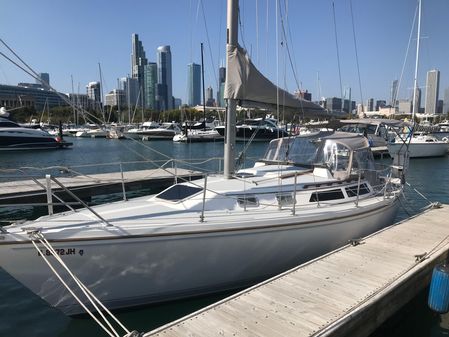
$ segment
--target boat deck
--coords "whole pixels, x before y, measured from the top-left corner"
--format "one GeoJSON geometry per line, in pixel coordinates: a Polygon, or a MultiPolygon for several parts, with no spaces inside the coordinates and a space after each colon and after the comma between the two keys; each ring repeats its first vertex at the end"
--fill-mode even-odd
{"type": "Polygon", "coordinates": [[[449,213],[449,204],[442,207],[429,210],[419,215],[387,228],[358,242],[354,243],[302,265],[250,288],[199,311],[145,334],[144,336],[298,336],[347,336],[366,336],[412,298],[428,284],[433,266],[446,258],[449,247],[449,227],[447,220],[449,213]]]}

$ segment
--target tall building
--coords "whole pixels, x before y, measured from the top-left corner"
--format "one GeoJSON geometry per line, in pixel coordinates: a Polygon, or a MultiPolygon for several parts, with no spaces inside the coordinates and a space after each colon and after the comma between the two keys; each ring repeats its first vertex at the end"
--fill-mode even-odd
{"type": "Polygon", "coordinates": [[[125,101],[125,106],[132,108],[136,106],[139,106],[141,101],[139,93],[139,86],[138,79],[136,78],[125,77],[120,79],[120,84],[119,89],[123,90],[125,97],[124,103],[125,101]],[[138,100],[139,97],[139,102],[138,100]]]}
{"type": "Polygon", "coordinates": [[[91,101],[92,100],[94,106],[94,110],[101,110],[102,106],[101,95],[101,87],[100,82],[89,82],[87,86],[86,85],[87,95],[91,101]]]}
{"type": "Polygon", "coordinates": [[[131,66],[131,70],[132,78],[137,79],[140,93],[139,106],[145,106],[145,94],[144,89],[145,85],[144,80],[144,68],[148,63],[142,43],[139,39],[138,34],[132,34],[132,43],[131,66]]]}
{"type": "Polygon", "coordinates": [[[396,106],[396,103],[398,99],[398,91],[397,93],[398,87],[398,80],[393,80],[392,84],[391,91],[390,105],[394,107],[396,106]]]}
{"type": "Polygon", "coordinates": [[[379,109],[384,108],[386,105],[386,101],[384,100],[376,100],[376,104],[375,109],[377,111],[379,111],[379,109]]]}
{"type": "Polygon", "coordinates": [[[174,108],[176,109],[180,109],[182,105],[182,100],[179,98],[174,98],[174,108]]]}
{"type": "Polygon", "coordinates": [[[449,87],[445,89],[444,94],[443,113],[444,114],[448,114],[449,112],[449,87]]]}
{"type": "Polygon", "coordinates": [[[110,107],[114,106],[119,108],[120,109],[124,108],[126,105],[126,99],[124,90],[120,89],[114,89],[105,95],[105,106],[110,106],[110,107]]]}
{"type": "Polygon", "coordinates": [[[350,101],[346,99],[343,100],[343,110],[342,107],[342,99],[337,97],[332,97],[330,98],[326,98],[326,109],[332,112],[336,112],[343,111],[347,113],[351,112],[356,109],[356,105],[355,101],[350,101]]]}
{"type": "Polygon", "coordinates": [[[411,99],[412,101],[412,108],[413,110],[413,105],[416,104],[416,113],[419,113],[421,108],[421,90],[420,88],[416,88],[416,91],[415,102],[413,102],[413,95],[411,99]]]}
{"type": "Polygon", "coordinates": [[[367,111],[374,111],[374,100],[375,99],[371,98],[367,100],[367,111]]]}
{"type": "Polygon", "coordinates": [[[440,74],[439,70],[435,69],[427,72],[426,90],[425,113],[428,114],[436,114],[437,112],[438,97],[439,89],[439,84],[440,74]]]}
{"type": "Polygon", "coordinates": [[[157,60],[158,78],[158,82],[156,88],[156,98],[158,106],[160,111],[170,110],[173,109],[172,81],[172,72],[171,55],[170,46],[161,46],[157,48],[157,60]]]}
{"type": "Polygon", "coordinates": [[[157,64],[154,62],[148,62],[148,64],[144,66],[144,86],[145,100],[146,108],[153,110],[157,110],[156,99],[157,75],[157,64]]]}
{"type": "Polygon", "coordinates": [[[224,67],[220,67],[219,70],[219,87],[217,93],[217,102],[219,107],[223,107],[225,106],[224,97],[224,87],[226,76],[226,68],[224,67]]]}
{"type": "Polygon", "coordinates": [[[213,89],[210,85],[206,90],[206,106],[212,107],[210,106],[215,106],[215,100],[213,96],[213,89]]]}
{"type": "Polygon", "coordinates": [[[188,66],[188,106],[195,106],[201,104],[201,65],[194,63],[190,63],[188,66]]]}
{"type": "Polygon", "coordinates": [[[408,100],[399,100],[398,103],[398,110],[399,114],[410,114],[412,110],[412,101],[407,99],[408,100]]]}
{"type": "Polygon", "coordinates": [[[39,73],[38,75],[38,79],[36,79],[36,83],[39,84],[40,84],[46,89],[48,89],[50,84],[50,80],[49,73],[39,73]]]}

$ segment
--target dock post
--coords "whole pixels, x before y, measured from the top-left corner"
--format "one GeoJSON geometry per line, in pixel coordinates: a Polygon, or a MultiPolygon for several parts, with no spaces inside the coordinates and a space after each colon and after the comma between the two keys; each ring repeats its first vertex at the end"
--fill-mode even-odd
{"type": "Polygon", "coordinates": [[[204,177],[204,184],[203,197],[202,208],[202,212],[200,216],[200,222],[204,222],[204,218],[205,204],[206,195],[207,187],[207,173],[204,177]]]}
{"type": "Polygon", "coordinates": [[[296,213],[296,198],[297,186],[296,188],[297,184],[297,172],[295,172],[294,186],[293,203],[292,215],[295,215],[296,213]]]}
{"type": "Polygon", "coordinates": [[[122,163],[120,163],[121,182],[122,186],[123,196],[123,200],[126,201],[127,201],[125,185],[124,180],[124,176],[122,167],[122,163]]]}
{"type": "Polygon", "coordinates": [[[53,207],[52,198],[51,179],[51,175],[47,174],[45,177],[46,181],[46,190],[48,209],[48,215],[53,215],[53,207]]]}

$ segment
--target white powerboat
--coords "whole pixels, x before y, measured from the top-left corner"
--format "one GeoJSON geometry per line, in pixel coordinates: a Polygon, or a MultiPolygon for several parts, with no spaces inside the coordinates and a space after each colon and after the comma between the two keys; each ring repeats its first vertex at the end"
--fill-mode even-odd
{"type": "Polygon", "coordinates": [[[161,127],[162,126],[158,123],[154,121],[146,121],[148,122],[144,122],[141,126],[136,128],[137,127],[130,128],[123,133],[125,138],[140,140],[142,140],[142,138],[148,130],[157,129],[161,127]]]}
{"type": "Polygon", "coordinates": [[[185,142],[189,143],[194,142],[208,142],[221,141],[225,138],[215,129],[208,130],[190,129],[192,130],[187,130],[187,134],[183,132],[174,136],[173,139],[174,142],[185,142]]]}
{"type": "Polygon", "coordinates": [[[392,123],[392,120],[380,119],[376,119],[363,118],[359,119],[341,120],[340,122],[344,124],[339,130],[341,131],[361,134],[368,138],[371,147],[382,147],[387,146],[388,141],[393,137],[393,133],[388,133],[388,125],[392,123]]]}
{"type": "Polygon", "coordinates": [[[410,158],[441,157],[447,155],[449,150],[449,143],[443,140],[439,140],[435,137],[431,135],[427,134],[414,134],[411,138],[408,144],[403,142],[399,139],[396,140],[396,142],[388,144],[388,150],[392,158],[396,157],[399,152],[403,152],[408,149],[409,157],[410,158]]]}
{"type": "Polygon", "coordinates": [[[160,125],[160,127],[156,128],[149,129],[142,133],[142,140],[161,140],[168,139],[172,140],[174,136],[181,133],[182,131],[178,124],[174,122],[165,122],[160,125]]]}
{"type": "MultiPolygon", "coordinates": [[[[41,246],[38,252],[31,243],[38,236],[46,239],[78,278],[108,307],[115,308],[170,300],[243,287],[271,276],[345,244],[350,240],[364,236],[392,223],[399,205],[400,185],[393,184],[388,170],[376,171],[368,141],[362,136],[344,133],[336,133],[322,137],[318,134],[273,140],[263,159],[250,168],[238,171],[232,180],[219,175],[193,182],[178,183],[156,195],[98,206],[93,208],[42,217],[34,221],[6,226],[0,234],[0,266],[16,279],[50,304],[69,314],[81,313],[82,309],[53,274],[40,255],[50,255],[49,251],[41,246]]],[[[55,267],[65,277],[66,272],[55,267]]]]}

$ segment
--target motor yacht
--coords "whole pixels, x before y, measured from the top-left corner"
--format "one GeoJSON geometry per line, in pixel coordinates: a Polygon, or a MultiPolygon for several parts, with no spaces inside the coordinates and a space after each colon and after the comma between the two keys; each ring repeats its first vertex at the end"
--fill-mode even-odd
{"type": "Polygon", "coordinates": [[[66,142],[59,136],[51,136],[49,133],[38,128],[29,128],[21,126],[7,118],[9,115],[3,107],[0,113],[0,151],[21,150],[52,149],[66,148],[72,145],[72,143],[66,142]]]}

